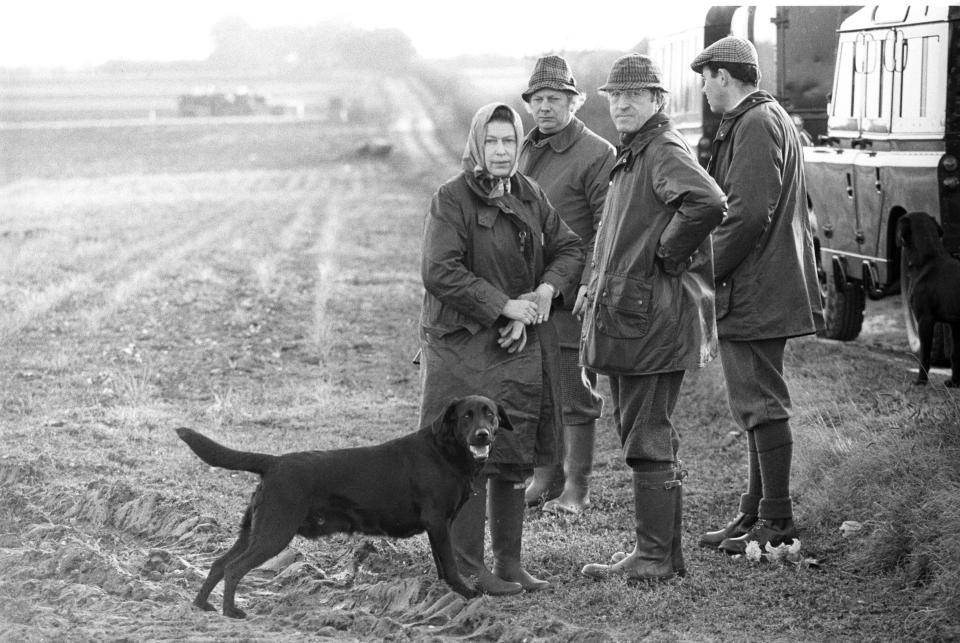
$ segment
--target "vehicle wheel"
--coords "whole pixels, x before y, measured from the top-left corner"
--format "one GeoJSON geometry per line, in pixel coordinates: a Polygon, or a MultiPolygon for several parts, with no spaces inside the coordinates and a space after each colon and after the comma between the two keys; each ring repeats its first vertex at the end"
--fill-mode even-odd
{"type": "MultiPolygon", "coordinates": [[[[910,350],[919,357],[920,343],[917,327],[917,321],[914,313],[909,304],[909,299],[912,288],[910,281],[910,275],[906,262],[905,255],[901,253],[900,280],[901,304],[903,312],[908,343],[910,350]]],[[[950,366],[950,355],[952,354],[953,340],[949,326],[938,322],[934,328],[934,333],[931,352],[931,365],[941,367],[950,366]]]]}
{"type": "Polygon", "coordinates": [[[847,341],[855,339],[859,334],[862,327],[865,299],[865,293],[861,283],[857,281],[848,281],[842,290],[837,289],[832,276],[825,276],[826,284],[821,284],[821,299],[823,304],[825,328],[819,334],[825,338],[847,341]]]}

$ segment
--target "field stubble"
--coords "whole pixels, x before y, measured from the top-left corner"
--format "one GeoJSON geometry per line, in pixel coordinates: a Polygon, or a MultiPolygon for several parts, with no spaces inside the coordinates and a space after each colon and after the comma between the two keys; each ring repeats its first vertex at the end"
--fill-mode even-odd
{"type": "MultiPolygon", "coordinates": [[[[453,170],[430,155],[363,161],[341,155],[367,130],[312,124],[270,130],[253,162],[245,140],[225,149],[215,136],[192,141],[186,131],[156,133],[192,149],[190,159],[156,147],[148,129],[134,133],[151,155],[120,171],[130,132],[114,140],[116,153],[98,164],[79,153],[59,177],[44,173],[49,152],[22,139],[18,179],[1,188],[0,349],[2,390],[0,492],[0,638],[7,640],[197,639],[306,640],[330,639],[623,640],[882,640],[956,637],[957,621],[936,598],[952,599],[957,533],[922,533],[921,513],[935,509],[955,521],[947,501],[957,489],[957,398],[940,387],[914,388],[907,358],[809,338],[791,342],[786,363],[797,402],[795,496],[807,565],[753,564],[694,548],[699,533],[728,519],[743,485],[744,447],[729,418],[717,363],[687,377],[677,415],[688,470],[685,521],[688,578],[640,590],[616,581],[597,583],[579,576],[579,567],[631,545],[632,499],[607,412],[600,422],[591,511],[574,520],[528,512],[524,556],[530,569],[555,581],[548,593],[464,602],[437,580],[425,536],[399,541],[339,536],[316,542],[301,540],[241,583],[240,602],[252,617],[242,623],[194,610],[189,604],[212,559],[228,545],[256,476],[207,468],[176,439],[172,427],[188,425],[234,447],[267,452],[373,444],[415,428],[419,380],[413,364],[421,288],[418,274],[419,234],[429,194],[453,170]],[[935,489],[910,479],[919,462],[939,468],[935,489]],[[838,529],[844,519],[863,523],[863,535],[845,540],[838,529]],[[882,500],[908,486],[900,517],[882,500]],[[214,169],[199,169],[202,158],[218,158],[214,169]],[[917,453],[896,453],[907,438],[917,453]]],[[[87,150],[83,142],[63,141],[62,150],[87,150]]]]}

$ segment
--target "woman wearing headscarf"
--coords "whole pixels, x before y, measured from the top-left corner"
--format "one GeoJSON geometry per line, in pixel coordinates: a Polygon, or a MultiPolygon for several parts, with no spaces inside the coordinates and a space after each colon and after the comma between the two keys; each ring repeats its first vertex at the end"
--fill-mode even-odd
{"type": "Polygon", "coordinates": [[[479,589],[487,594],[504,595],[541,589],[549,584],[530,575],[520,563],[525,483],[534,467],[558,462],[557,437],[562,425],[559,395],[559,343],[550,315],[553,300],[579,277],[584,257],[578,237],[561,221],[538,184],[517,172],[518,152],[524,129],[518,113],[504,103],[490,103],[474,114],[463,157],[462,171],[437,189],[424,225],[421,270],[425,291],[421,314],[421,427],[440,415],[451,399],[469,394],[483,394],[504,406],[514,430],[500,432],[483,470],[484,477],[453,523],[452,536],[461,574],[476,577],[479,589]],[[494,563],[492,572],[484,563],[484,522],[488,512],[494,563]]]}

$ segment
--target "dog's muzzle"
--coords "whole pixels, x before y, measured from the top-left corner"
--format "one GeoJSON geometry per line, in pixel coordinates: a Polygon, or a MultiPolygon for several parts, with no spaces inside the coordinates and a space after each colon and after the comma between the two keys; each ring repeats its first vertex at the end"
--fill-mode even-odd
{"type": "Polygon", "coordinates": [[[488,444],[481,446],[470,445],[469,448],[471,453],[475,459],[486,459],[489,455],[491,446],[488,444]]]}
{"type": "Polygon", "coordinates": [[[489,455],[491,448],[491,443],[492,431],[485,428],[481,428],[476,431],[473,437],[478,444],[469,444],[469,448],[474,459],[486,459],[489,455]]]}

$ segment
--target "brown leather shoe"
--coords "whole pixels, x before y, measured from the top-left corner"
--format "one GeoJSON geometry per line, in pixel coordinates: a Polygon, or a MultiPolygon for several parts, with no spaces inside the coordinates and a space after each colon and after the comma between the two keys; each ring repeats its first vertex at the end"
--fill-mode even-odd
{"type": "Polygon", "coordinates": [[[773,548],[782,544],[791,544],[798,534],[792,518],[758,521],[748,533],[736,538],[728,538],[722,541],[718,548],[723,552],[731,555],[744,554],[749,542],[756,541],[762,552],[768,542],[773,548]]]}
{"type": "Polygon", "coordinates": [[[699,545],[703,547],[716,548],[725,540],[729,538],[737,538],[747,534],[757,521],[758,517],[752,514],[746,514],[741,512],[730,522],[722,529],[705,533],[701,537],[699,545]]]}

